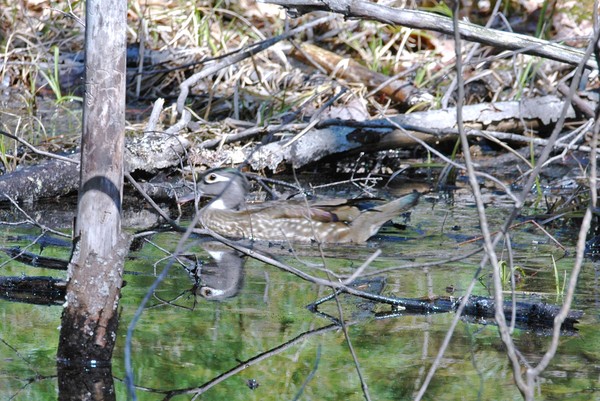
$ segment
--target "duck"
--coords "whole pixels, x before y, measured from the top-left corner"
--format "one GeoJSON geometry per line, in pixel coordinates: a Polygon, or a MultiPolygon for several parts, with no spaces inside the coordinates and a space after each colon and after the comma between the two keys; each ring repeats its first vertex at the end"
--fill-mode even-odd
{"type": "Polygon", "coordinates": [[[320,243],[325,244],[364,243],[378,232],[384,224],[416,205],[421,195],[416,191],[386,203],[375,200],[330,199],[320,200],[296,199],[269,201],[254,204],[245,202],[251,184],[243,173],[233,168],[214,168],[206,171],[198,179],[197,188],[199,195],[213,198],[210,202],[200,210],[199,220],[203,226],[227,238],[282,242],[320,243]]]}

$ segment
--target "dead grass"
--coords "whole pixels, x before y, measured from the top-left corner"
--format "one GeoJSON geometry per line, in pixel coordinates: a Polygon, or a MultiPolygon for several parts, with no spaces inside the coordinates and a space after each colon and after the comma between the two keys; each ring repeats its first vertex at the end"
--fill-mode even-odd
{"type": "MultiPolygon", "coordinates": [[[[453,106],[455,94],[448,91],[455,76],[453,41],[443,35],[369,21],[345,20],[338,16],[287,41],[283,41],[252,57],[224,68],[193,86],[186,106],[195,114],[202,140],[208,139],[203,124],[231,118],[260,126],[285,122],[307,122],[332,98],[338,110],[361,106],[366,117],[388,116],[413,110],[453,106]],[[402,104],[382,94],[363,80],[353,80],[343,76],[344,61],[326,68],[299,62],[291,56],[291,50],[303,42],[311,42],[346,59],[350,58],[374,71],[397,79],[401,77],[429,96],[428,100],[410,105],[402,104]]],[[[257,3],[253,0],[231,1],[156,1],[132,2],[128,13],[128,40],[132,50],[128,70],[128,94],[132,115],[138,110],[143,120],[150,103],[159,97],[174,101],[184,80],[213,61],[314,19],[321,13],[313,13],[297,19],[285,20],[279,7],[257,3]],[[133,53],[144,52],[144,61],[141,65],[133,53]]],[[[40,97],[53,98],[40,73],[52,67],[54,60],[52,49],[58,46],[61,83],[65,94],[81,92],[81,75],[72,68],[80,62],[84,41],[84,2],[26,1],[19,5],[3,0],[1,4],[2,36],[0,80],[6,94],[2,101],[21,111],[19,121],[5,122],[3,128],[11,132],[20,127],[22,134],[36,136],[45,130],[40,123],[38,105],[40,97]]],[[[557,82],[568,72],[559,64],[520,54],[501,52],[473,44],[466,44],[465,54],[473,53],[465,61],[466,103],[495,102],[552,93],[557,82]]],[[[465,16],[486,22],[486,10],[464,9],[465,16]]]]}

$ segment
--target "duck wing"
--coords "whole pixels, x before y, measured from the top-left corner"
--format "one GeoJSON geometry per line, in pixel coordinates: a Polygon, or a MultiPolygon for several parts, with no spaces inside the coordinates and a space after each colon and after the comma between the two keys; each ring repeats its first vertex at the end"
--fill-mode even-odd
{"type": "Polygon", "coordinates": [[[309,219],[313,221],[327,223],[332,222],[340,222],[349,223],[356,219],[360,214],[367,210],[377,210],[376,207],[382,203],[378,200],[374,199],[354,199],[350,200],[342,199],[326,199],[315,201],[295,200],[277,201],[273,201],[257,205],[255,205],[249,213],[258,214],[268,213],[270,218],[277,219],[309,219]]]}

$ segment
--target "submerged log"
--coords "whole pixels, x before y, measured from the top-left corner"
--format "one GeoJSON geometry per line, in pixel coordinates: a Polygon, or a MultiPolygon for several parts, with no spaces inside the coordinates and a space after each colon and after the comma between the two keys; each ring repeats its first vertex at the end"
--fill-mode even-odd
{"type": "Polygon", "coordinates": [[[58,279],[50,277],[4,277],[0,276],[0,298],[10,301],[41,305],[61,305],[65,302],[66,286],[66,281],[62,279],[58,279]]]}
{"type": "Polygon", "coordinates": [[[57,270],[67,270],[68,265],[68,261],[56,258],[46,257],[33,253],[22,250],[20,247],[11,247],[9,248],[0,248],[4,252],[12,259],[19,262],[35,267],[57,270]]]}
{"type": "MultiPolygon", "coordinates": [[[[557,305],[549,304],[542,302],[529,302],[517,301],[514,309],[511,301],[505,301],[503,304],[503,310],[508,321],[514,312],[515,321],[520,323],[529,325],[552,326],[555,318],[560,311],[561,307],[557,305]]],[[[495,317],[496,305],[494,300],[490,298],[478,296],[470,296],[465,307],[463,314],[478,317],[495,317]]],[[[571,328],[583,315],[583,311],[571,310],[562,326],[571,328]]],[[[460,300],[454,304],[457,308],[460,300]]]]}
{"type": "MultiPolygon", "coordinates": [[[[392,305],[392,312],[378,312],[374,314],[375,318],[381,319],[408,314],[424,314],[456,312],[464,297],[441,297],[421,298],[417,299],[382,296],[379,291],[372,292],[372,287],[368,291],[355,291],[355,285],[339,289],[339,293],[347,293],[371,302],[392,305]]],[[[559,314],[561,307],[543,302],[531,302],[519,301],[514,305],[511,300],[503,302],[503,308],[507,321],[510,321],[514,312],[515,326],[520,329],[546,333],[553,327],[555,317],[559,314]]],[[[462,318],[481,324],[495,324],[496,302],[491,298],[476,296],[469,296],[462,314],[462,318]]],[[[576,332],[575,325],[583,315],[583,311],[575,310],[570,310],[561,327],[562,333],[569,334],[576,332]]],[[[319,305],[334,298],[333,294],[329,295],[307,306],[310,311],[325,315],[317,309],[319,305]]],[[[337,321],[333,316],[332,320],[337,321]]]]}
{"type": "MultiPolygon", "coordinates": [[[[362,291],[351,294],[372,302],[392,305],[393,312],[376,313],[376,318],[381,318],[399,314],[423,314],[456,312],[463,298],[459,297],[438,297],[414,299],[382,296],[383,283],[378,279],[373,280],[361,280],[351,287],[358,288],[362,291]]],[[[535,302],[517,301],[513,310],[512,301],[508,300],[503,303],[504,313],[508,322],[514,316],[516,327],[527,330],[549,329],[553,326],[554,320],[560,310],[560,306],[543,302],[535,302]]],[[[463,311],[462,317],[478,323],[492,324],[495,316],[496,304],[492,298],[477,296],[470,296],[463,311]]],[[[37,267],[61,270],[66,270],[68,261],[55,258],[45,257],[29,252],[24,251],[18,247],[0,249],[16,261],[37,267]]],[[[51,288],[52,284],[38,284],[42,278],[32,277],[30,282],[24,281],[17,285],[13,278],[6,278],[7,285],[0,281],[0,291],[10,286],[20,291],[26,286],[32,286],[30,292],[34,293],[41,288],[51,288]]],[[[571,310],[568,314],[561,328],[565,331],[572,332],[576,330],[574,326],[583,315],[583,311],[571,310]]],[[[318,312],[318,305],[333,299],[334,295],[329,295],[309,305],[308,309],[314,312],[318,312]]],[[[18,295],[10,295],[11,300],[20,300],[18,295]]]]}
{"type": "MultiPolygon", "coordinates": [[[[543,302],[531,302],[519,301],[513,306],[512,301],[507,300],[502,305],[507,321],[511,321],[511,316],[514,315],[517,328],[526,329],[550,328],[554,325],[554,320],[560,311],[561,307],[557,305],[550,304],[543,302]]],[[[463,298],[442,297],[432,299],[412,300],[407,304],[406,311],[413,313],[426,313],[455,312],[458,308],[463,298]]],[[[469,296],[468,300],[462,313],[462,317],[480,319],[494,319],[496,310],[496,302],[491,298],[479,296],[469,296]]],[[[570,310],[567,316],[561,327],[562,330],[571,331],[575,330],[574,326],[579,320],[583,316],[583,312],[578,310],[570,310]]]]}

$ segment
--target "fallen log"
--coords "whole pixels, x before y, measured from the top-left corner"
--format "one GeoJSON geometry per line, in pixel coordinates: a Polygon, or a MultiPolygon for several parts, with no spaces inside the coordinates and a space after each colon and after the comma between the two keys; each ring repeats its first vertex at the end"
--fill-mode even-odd
{"type": "MultiPolygon", "coordinates": [[[[78,190],[80,153],[74,153],[68,157],[72,162],[55,159],[51,159],[38,164],[25,167],[4,175],[0,177],[0,201],[7,201],[11,199],[18,202],[33,202],[42,199],[62,197],[73,193],[78,190]]],[[[125,144],[126,170],[130,172],[139,171],[154,173],[162,169],[180,165],[186,151],[190,147],[190,143],[183,134],[177,134],[168,132],[160,134],[150,132],[138,138],[129,139],[125,144]]],[[[183,130],[189,119],[184,124],[177,126],[177,130],[183,130]]]]}

